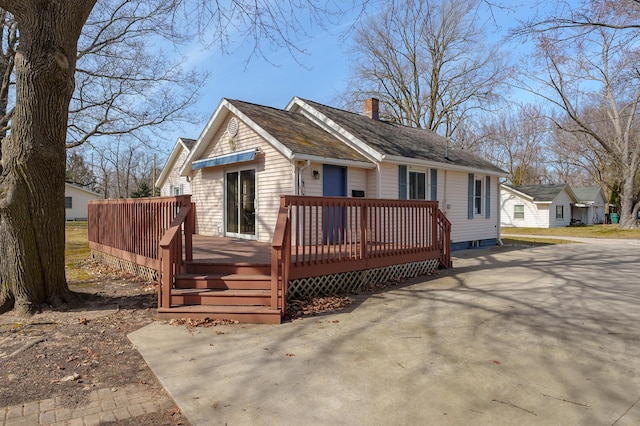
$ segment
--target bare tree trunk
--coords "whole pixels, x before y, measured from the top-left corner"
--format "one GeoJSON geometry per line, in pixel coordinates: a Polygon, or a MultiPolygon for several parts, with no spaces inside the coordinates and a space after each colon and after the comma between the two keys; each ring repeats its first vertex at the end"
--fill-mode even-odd
{"type": "Polygon", "coordinates": [[[13,308],[20,314],[35,312],[43,302],[58,304],[68,290],[64,267],[65,218],[64,203],[65,147],[69,104],[74,88],[74,77],[77,43],[81,29],[96,0],[79,0],[71,2],[33,0],[13,1],[0,1],[0,6],[13,13],[20,27],[20,44],[15,58],[16,72],[16,106],[13,117],[11,132],[2,145],[2,167],[0,177],[0,245],[3,249],[3,255],[0,259],[0,312],[13,308]]]}
{"type": "MultiPolygon", "coordinates": [[[[619,227],[623,229],[630,229],[638,227],[637,220],[637,213],[638,209],[634,199],[634,179],[626,179],[623,184],[623,187],[620,195],[621,197],[620,201],[621,207],[619,222],[619,227]]],[[[625,176],[633,176],[633,173],[629,171],[625,171],[625,176]]]]}

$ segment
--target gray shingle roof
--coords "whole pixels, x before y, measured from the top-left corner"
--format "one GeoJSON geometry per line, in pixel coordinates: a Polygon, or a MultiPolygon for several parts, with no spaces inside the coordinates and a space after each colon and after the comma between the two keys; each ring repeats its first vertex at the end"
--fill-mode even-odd
{"type": "Polygon", "coordinates": [[[596,201],[600,194],[601,188],[596,186],[596,187],[573,188],[574,193],[579,202],[592,202],[596,201]]]}
{"type": "Polygon", "coordinates": [[[452,149],[450,144],[448,152],[448,158],[444,158],[447,150],[447,139],[427,129],[418,129],[384,121],[373,120],[363,115],[338,109],[307,100],[303,100],[365,143],[383,155],[397,156],[432,161],[450,165],[454,165],[503,174],[507,173],[493,164],[481,158],[468,150],[452,149]]]}
{"type": "Polygon", "coordinates": [[[552,202],[557,196],[567,185],[565,184],[553,184],[531,185],[522,186],[508,185],[508,184],[504,185],[511,188],[517,191],[532,197],[534,202],[552,202]]]}
{"type": "Polygon", "coordinates": [[[348,146],[306,118],[301,114],[237,100],[226,100],[247,116],[268,133],[294,153],[327,158],[364,162],[370,162],[366,157],[348,146]]]}

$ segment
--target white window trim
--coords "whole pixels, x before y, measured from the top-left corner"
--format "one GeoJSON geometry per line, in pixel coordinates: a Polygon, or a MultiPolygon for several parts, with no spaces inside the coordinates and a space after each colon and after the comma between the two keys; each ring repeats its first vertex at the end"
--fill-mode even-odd
{"type": "Polygon", "coordinates": [[[513,211],[514,216],[514,220],[525,220],[525,208],[524,204],[515,204],[514,207],[514,213],[513,211]],[[522,217],[517,217],[517,213],[519,213],[520,212],[516,211],[516,207],[522,207],[522,217]]]}
{"type": "Polygon", "coordinates": [[[406,191],[407,191],[406,198],[408,200],[430,200],[431,195],[430,190],[430,169],[411,167],[410,165],[407,169],[407,173],[406,180],[407,184],[406,191]],[[423,174],[425,179],[425,199],[414,199],[410,197],[411,191],[411,178],[410,180],[411,173],[416,173],[423,174]]]}
{"type": "Polygon", "coordinates": [[[259,204],[258,201],[258,166],[249,166],[245,164],[233,168],[223,169],[223,226],[223,234],[225,237],[229,237],[248,240],[258,240],[258,220],[259,216],[258,209],[259,204]],[[228,173],[239,172],[253,170],[254,174],[255,184],[254,213],[255,211],[255,227],[254,234],[248,234],[228,232],[227,229],[227,185],[228,173]]]}
{"type": "Polygon", "coordinates": [[[479,176],[475,175],[474,178],[474,188],[473,201],[474,217],[479,217],[484,216],[485,208],[484,194],[486,193],[485,184],[485,176],[479,176]],[[479,196],[476,192],[478,182],[480,182],[480,193],[479,196]],[[477,210],[477,201],[478,197],[480,200],[480,211],[477,210]]]}

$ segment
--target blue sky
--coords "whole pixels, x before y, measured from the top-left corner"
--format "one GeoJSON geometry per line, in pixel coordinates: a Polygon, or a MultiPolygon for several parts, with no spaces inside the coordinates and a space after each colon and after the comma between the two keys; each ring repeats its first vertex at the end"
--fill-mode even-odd
{"type": "MultiPolygon", "coordinates": [[[[195,108],[202,115],[202,122],[194,125],[181,125],[180,130],[167,134],[167,140],[161,143],[163,150],[168,154],[179,136],[196,139],[222,98],[238,99],[259,104],[282,108],[295,96],[306,98],[325,104],[338,106],[335,102],[337,95],[344,91],[350,72],[350,58],[348,52],[351,37],[344,37],[346,32],[356,17],[356,13],[343,17],[341,22],[329,32],[321,29],[314,30],[311,37],[302,40],[300,46],[309,54],[298,54],[295,60],[286,50],[277,51],[266,60],[255,56],[247,63],[250,53],[249,48],[239,48],[228,54],[223,54],[214,49],[204,50],[200,47],[192,47],[191,52],[187,54],[187,67],[199,67],[208,71],[211,75],[195,108]]],[[[516,24],[518,19],[535,13],[535,7],[526,1],[518,0],[501,0],[501,4],[505,5],[508,9],[493,8],[495,20],[503,31],[516,24]]],[[[368,13],[375,13],[375,9],[370,7],[368,13]]],[[[499,39],[501,34],[495,34],[495,40],[499,39]]]]}

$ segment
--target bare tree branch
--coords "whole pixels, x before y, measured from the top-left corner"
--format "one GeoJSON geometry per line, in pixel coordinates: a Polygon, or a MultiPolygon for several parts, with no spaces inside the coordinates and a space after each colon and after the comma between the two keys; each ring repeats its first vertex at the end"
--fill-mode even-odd
{"type": "Polygon", "coordinates": [[[486,108],[499,97],[497,89],[505,80],[510,70],[504,64],[496,47],[487,46],[482,22],[478,21],[477,9],[482,2],[461,2],[450,0],[435,2],[420,0],[399,0],[391,3],[389,7],[380,14],[371,18],[356,31],[354,52],[355,62],[348,90],[344,96],[352,105],[366,97],[375,96],[381,100],[383,117],[406,125],[427,128],[449,137],[453,136],[463,121],[470,117],[473,110],[486,108]]]}

